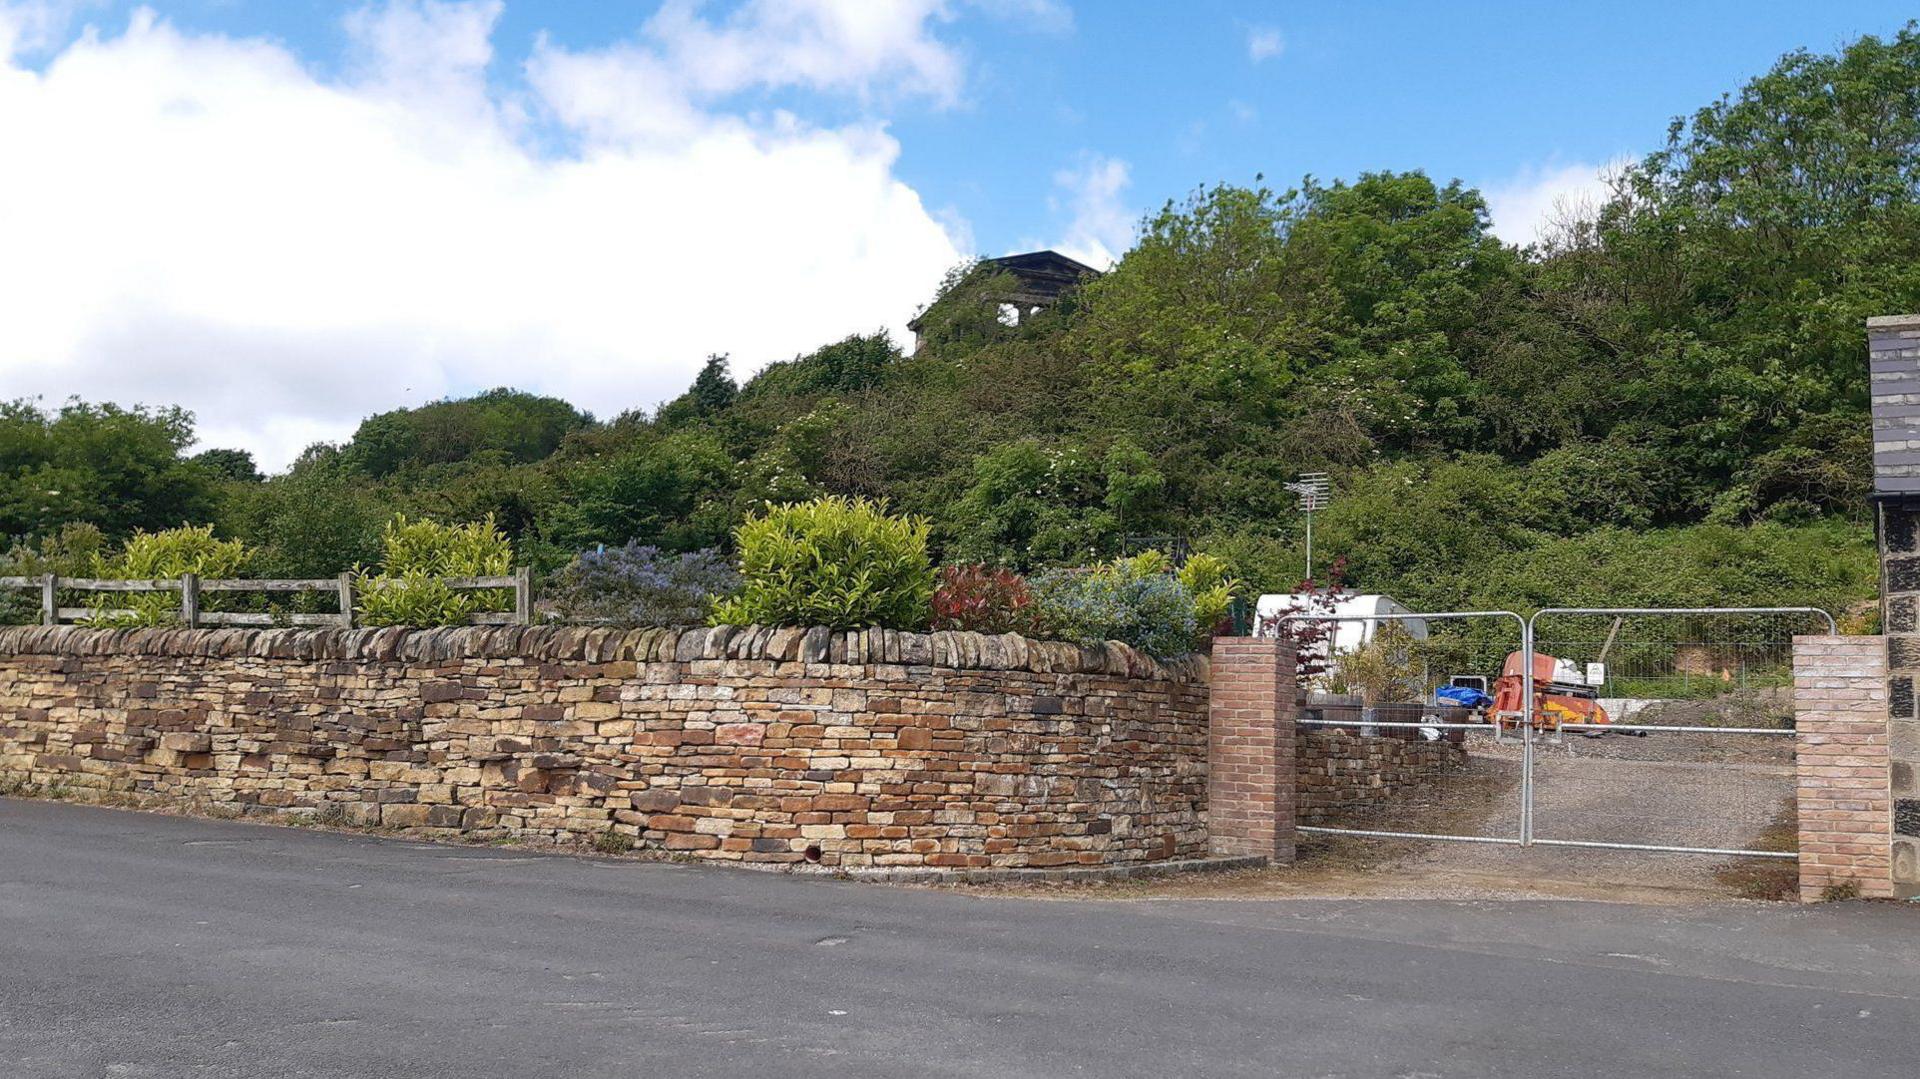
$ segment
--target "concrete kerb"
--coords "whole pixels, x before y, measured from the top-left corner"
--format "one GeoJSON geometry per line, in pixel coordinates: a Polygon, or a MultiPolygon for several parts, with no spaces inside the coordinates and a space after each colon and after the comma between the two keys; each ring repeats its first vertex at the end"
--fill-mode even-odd
{"type": "Polygon", "coordinates": [[[813,869],[798,867],[777,867],[777,870],[799,875],[817,875],[875,883],[908,884],[1062,883],[1147,879],[1180,875],[1212,873],[1265,867],[1270,860],[1259,855],[1180,860],[1100,867],[1016,868],[994,869],[872,868],[861,867],[813,869]]]}

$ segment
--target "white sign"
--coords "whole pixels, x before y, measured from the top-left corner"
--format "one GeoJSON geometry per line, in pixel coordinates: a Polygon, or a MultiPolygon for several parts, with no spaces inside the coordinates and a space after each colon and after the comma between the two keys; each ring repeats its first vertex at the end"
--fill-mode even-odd
{"type": "Polygon", "coordinates": [[[1588,686],[1597,687],[1603,686],[1606,681],[1606,665],[1602,663],[1590,662],[1585,665],[1585,681],[1588,686]]]}

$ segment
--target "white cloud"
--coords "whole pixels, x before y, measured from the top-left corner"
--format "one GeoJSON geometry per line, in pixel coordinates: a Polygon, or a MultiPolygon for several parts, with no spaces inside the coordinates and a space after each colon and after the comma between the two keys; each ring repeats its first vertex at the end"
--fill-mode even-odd
{"type": "Polygon", "coordinates": [[[1507,242],[1523,245],[1544,241],[1558,220],[1599,206],[1608,194],[1608,177],[1626,163],[1627,158],[1617,158],[1603,165],[1582,162],[1526,166],[1510,177],[1482,188],[1489,210],[1494,233],[1507,242]]]}
{"type": "Polygon", "coordinates": [[[1247,45],[1249,57],[1255,64],[1280,55],[1284,48],[1284,40],[1279,30],[1269,27],[1250,27],[1247,33],[1247,45]]]}
{"type": "Polygon", "coordinates": [[[1054,181],[1065,197],[1051,200],[1055,210],[1064,209],[1072,215],[1062,238],[1052,245],[1066,255],[1102,270],[1111,265],[1133,243],[1136,217],[1122,197],[1130,182],[1130,167],[1124,160],[1088,153],[1075,166],[1055,172],[1054,181]]]}
{"type": "MultiPolygon", "coordinates": [[[[313,439],[344,437],[365,413],[502,384],[559,394],[604,416],[678,394],[710,351],[730,352],[745,370],[854,332],[901,326],[960,255],[947,228],[893,172],[899,146],[877,122],[820,129],[786,113],[728,115],[721,100],[731,90],[787,85],[865,97],[910,94],[947,102],[961,89],[960,62],[929,34],[945,8],[929,2],[887,10],[857,2],[749,3],[717,23],[676,2],[626,46],[577,54],[543,43],[528,62],[528,92],[504,99],[485,84],[499,4],[402,1],[348,19],[355,52],[342,77],[321,78],[278,43],[180,31],[143,10],[119,33],[84,32],[34,68],[0,57],[0,263],[0,381],[5,393],[186,405],[198,413],[204,445],[242,445],[279,467],[313,439]],[[578,142],[564,155],[537,147],[578,142]]],[[[0,42],[24,40],[15,5],[0,8],[0,42]]]]}
{"type": "Polygon", "coordinates": [[[66,32],[72,20],[81,9],[92,5],[96,0],[0,0],[0,62],[18,55],[37,53],[50,47],[66,32]]]}

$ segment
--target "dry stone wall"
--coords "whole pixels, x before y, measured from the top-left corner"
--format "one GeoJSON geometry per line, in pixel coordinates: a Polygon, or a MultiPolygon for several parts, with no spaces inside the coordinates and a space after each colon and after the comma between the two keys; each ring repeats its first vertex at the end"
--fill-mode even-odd
{"type": "Polygon", "coordinates": [[[1414,732],[1364,735],[1358,726],[1352,727],[1299,727],[1296,738],[1298,824],[1312,826],[1366,827],[1367,821],[1394,805],[1396,800],[1438,785],[1466,764],[1465,746],[1449,738],[1429,741],[1414,732]]]}
{"type": "Polygon", "coordinates": [[[1117,643],[1098,649],[1005,636],[723,627],[682,631],[515,627],[426,630],[103,630],[21,627],[0,629],[0,780],[268,812],[303,812],[423,834],[586,839],[613,832],[643,847],[741,863],[867,867],[1015,868],[1134,865],[1206,855],[1207,663],[1197,658],[1165,666],[1117,643]]]}

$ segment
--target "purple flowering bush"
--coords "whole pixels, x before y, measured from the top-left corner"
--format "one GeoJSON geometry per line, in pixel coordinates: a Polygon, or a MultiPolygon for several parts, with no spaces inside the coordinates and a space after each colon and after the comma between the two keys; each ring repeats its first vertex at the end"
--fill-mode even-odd
{"type": "Polygon", "coordinates": [[[693,626],[706,624],[714,602],[739,590],[741,576],[716,549],[675,554],[632,542],[625,546],[582,552],[559,575],[550,594],[552,614],[561,621],[640,626],[693,626]]]}

